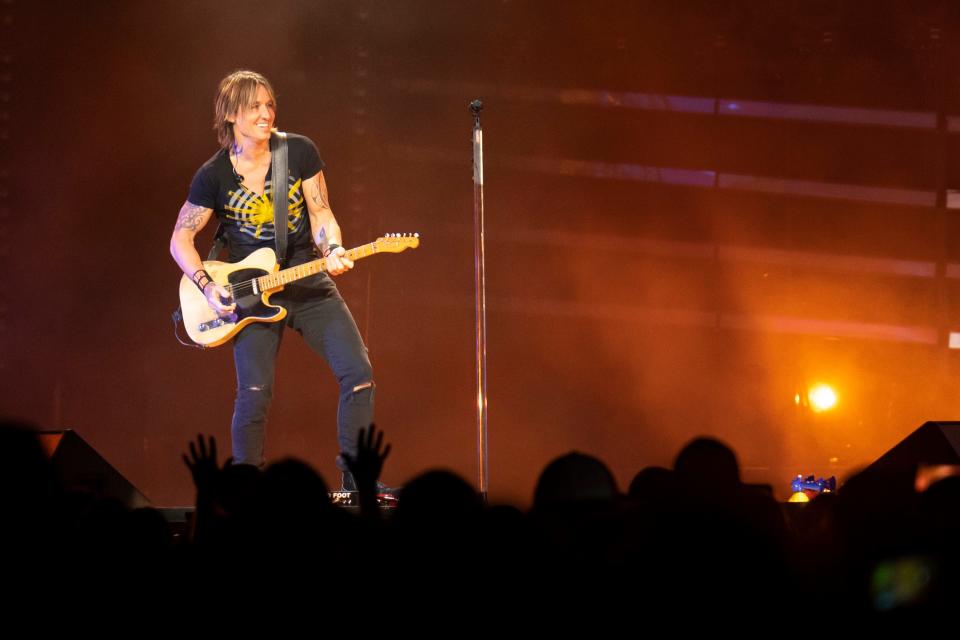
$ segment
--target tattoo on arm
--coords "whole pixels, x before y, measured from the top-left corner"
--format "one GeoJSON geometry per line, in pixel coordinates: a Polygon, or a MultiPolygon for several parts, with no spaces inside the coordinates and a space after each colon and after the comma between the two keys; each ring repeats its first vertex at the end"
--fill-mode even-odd
{"type": "Polygon", "coordinates": [[[322,180],[319,180],[317,184],[313,185],[311,196],[313,203],[321,207],[329,209],[330,207],[328,203],[328,196],[325,184],[322,180]]]}
{"type": "Polygon", "coordinates": [[[186,202],[180,210],[175,229],[184,229],[191,231],[195,231],[202,226],[205,212],[207,208],[186,202]]]}

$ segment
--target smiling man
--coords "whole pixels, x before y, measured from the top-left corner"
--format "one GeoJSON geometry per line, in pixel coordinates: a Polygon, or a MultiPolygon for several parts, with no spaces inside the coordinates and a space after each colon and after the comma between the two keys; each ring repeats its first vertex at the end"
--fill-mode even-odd
{"type": "MultiPolygon", "coordinates": [[[[195,246],[195,235],[216,215],[229,248],[229,262],[238,262],[262,246],[276,249],[274,205],[287,207],[287,242],[284,254],[277,257],[285,269],[314,260],[318,251],[326,257],[329,274],[336,276],[354,267],[345,255],[340,228],[330,207],[323,171],[324,165],[313,142],[308,137],[286,133],[288,160],[287,185],[273,185],[272,169],[275,141],[276,96],[268,80],[259,73],[241,69],[221,80],[214,107],[214,123],[221,149],[195,173],[187,198],[180,211],[170,243],[172,256],[186,275],[192,279],[217,314],[223,316],[236,309],[227,289],[209,278],[195,246]]],[[[238,386],[231,428],[234,463],[262,466],[267,413],[273,393],[275,363],[285,324],[300,333],[309,347],[324,358],[334,372],[340,388],[337,427],[341,453],[355,454],[358,430],[371,424],[373,418],[374,388],[371,365],[356,324],[328,273],[321,273],[290,284],[270,300],[288,309],[285,322],[252,322],[236,335],[233,346],[238,386]]],[[[337,456],[344,490],[356,490],[342,456],[337,456]]],[[[299,384],[284,392],[312,394],[310,388],[299,384]]],[[[202,388],[196,397],[203,399],[202,388]]]]}

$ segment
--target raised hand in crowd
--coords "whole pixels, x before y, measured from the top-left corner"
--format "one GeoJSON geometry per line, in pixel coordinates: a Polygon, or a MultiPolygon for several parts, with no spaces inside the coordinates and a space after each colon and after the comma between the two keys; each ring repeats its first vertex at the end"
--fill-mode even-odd
{"type": "Polygon", "coordinates": [[[198,495],[203,494],[209,495],[214,491],[216,480],[220,470],[217,461],[217,450],[216,441],[213,436],[209,436],[205,439],[202,434],[198,434],[195,442],[189,442],[189,456],[183,453],[182,457],[192,476],[198,495]]]}
{"type": "MultiPolygon", "coordinates": [[[[189,442],[189,455],[183,453],[182,458],[191,473],[196,490],[196,507],[192,523],[191,537],[195,540],[201,537],[212,517],[216,499],[218,479],[221,471],[217,461],[217,448],[215,439],[212,435],[205,438],[202,434],[198,434],[195,442],[189,442]]],[[[232,457],[226,461],[225,466],[232,464],[232,457]]]]}
{"type": "Polygon", "coordinates": [[[356,458],[346,453],[342,454],[355,481],[359,495],[361,511],[363,515],[374,515],[379,513],[377,506],[377,483],[383,468],[384,463],[391,450],[391,444],[383,445],[384,434],[382,430],[378,431],[375,424],[371,423],[368,429],[361,428],[358,435],[358,442],[356,458]]]}

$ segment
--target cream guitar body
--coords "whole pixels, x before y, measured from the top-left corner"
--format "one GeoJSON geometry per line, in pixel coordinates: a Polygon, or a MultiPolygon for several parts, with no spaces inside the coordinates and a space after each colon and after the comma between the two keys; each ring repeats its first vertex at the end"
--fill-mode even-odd
{"type": "MultiPolygon", "coordinates": [[[[205,297],[186,274],[180,280],[179,293],[184,324],[189,338],[203,347],[215,347],[227,342],[246,326],[255,322],[277,322],[285,318],[287,311],[282,306],[269,303],[270,296],[282,290],[285,284],[326,271],[326,259],[322,258],[305,264],[280,270],[272,248],[260,248],[239,262],[233,263],[206,260],[203,267],[214,281],[228,289],[236,306],[230,314],[220,317],[209,306],[205,297]]],[[[408,248],[419,247],[419,234],[401,235],[397,234],[379,238],[374,242],[347,251],[345,256],[354,261],[379,253],[398,253],[408,248]]]]}

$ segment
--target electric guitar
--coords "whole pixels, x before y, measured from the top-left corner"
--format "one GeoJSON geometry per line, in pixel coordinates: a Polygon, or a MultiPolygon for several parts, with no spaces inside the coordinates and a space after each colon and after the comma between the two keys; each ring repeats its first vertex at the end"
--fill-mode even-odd
{"type": "MultiPolygon", "coordinates": [[[[282,290],[286,284],[326,271],[326,259],[322,258],[300,265],[281,270],[277,264],[274,250],[267,246],[253,252],[240,262],[228,263],[217,261],[204,261],[203,267],[214,281],[227,289],[236,307],[228,314],[220,316],[209,306],[206,298],[189,277],[185,275],[180,280],[179,293],[184,324],[189,337],[197,344],[206,347],[215,347],[227,342],[244,327],[255,322],[277,322],[285,318],[287,311],[284,307],[269,303],[270,296],[282,290]]],[[[354,261],[380,253],[396,253],[419,246],[419,234],[389,234],[371,243],[347,250],[345,256],[354,261]]]]}

